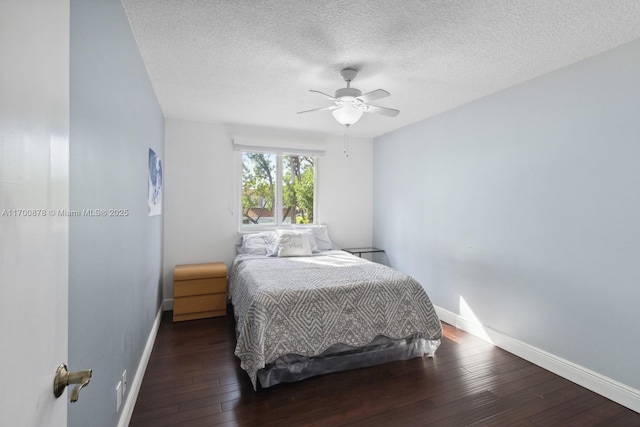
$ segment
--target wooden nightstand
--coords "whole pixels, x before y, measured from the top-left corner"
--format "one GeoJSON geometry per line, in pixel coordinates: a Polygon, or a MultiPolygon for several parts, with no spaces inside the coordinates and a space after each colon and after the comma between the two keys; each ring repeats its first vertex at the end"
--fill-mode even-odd
{"type": "Polygon", "coordinates": [[[173,322],[197,319],[226,315],[227,297],[227,271],[225,263],[206,263],[200,264],[176,265],[174,269],[173,295],[174,299],[173,322]]]}

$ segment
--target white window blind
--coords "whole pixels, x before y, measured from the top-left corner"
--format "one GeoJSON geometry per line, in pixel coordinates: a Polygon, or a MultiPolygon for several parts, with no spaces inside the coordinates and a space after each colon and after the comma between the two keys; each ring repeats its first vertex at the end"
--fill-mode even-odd
{"type": "Polygon", "coordinates": [[[264,153],[283,154],[300,155],[320,157],[325,155],[325,143],[318,141],[305,141],[281,139],[255,138],[248,139],[242,138],[233,138],[233,143],[234,151],[245,152],[255,152],[264,153]]]}

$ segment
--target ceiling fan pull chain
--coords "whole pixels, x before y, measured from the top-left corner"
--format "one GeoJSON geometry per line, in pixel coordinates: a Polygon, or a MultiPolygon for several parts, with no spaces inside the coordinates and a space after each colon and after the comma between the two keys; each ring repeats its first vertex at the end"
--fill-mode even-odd
{"type": "Polygon", "coordinates": [[[349,126],[345,126],[347,127],[347,129],[344,135],[343,142],[344,144],[343,151],[345,155],[345,157],[349,157],[348,146],[348,134],[349,126]]]}

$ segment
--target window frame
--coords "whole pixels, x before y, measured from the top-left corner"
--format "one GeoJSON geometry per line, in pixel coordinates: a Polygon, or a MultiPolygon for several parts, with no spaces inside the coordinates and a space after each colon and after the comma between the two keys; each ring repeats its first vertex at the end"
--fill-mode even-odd
{"type": "Polygon", "coordinates": [[[267,150],[243,149],[237,151],[236,161],[237,167],[236,175],[237,183],[235,194],[238,199],[237,206],[239,214],[238,216],[239,228],[240,233],[267,231],[278,229],[295,227],[297,224],[288,223],[283,223],[283,198],[284,158],[288,156],[300,156],[313,158],[314,181],[313,196],[313,222],[300,225],[315,225],[320,223],[318,219],[318,168],[320,156],[315,154],[307,153],[285,152],[278,150],[267,150]],[[244,224],[244,212],[242,204],[243,180],[243,158],[245,153],[256,153],[276,155],[276,188],[274,212],[274,224],[244,224]]]}

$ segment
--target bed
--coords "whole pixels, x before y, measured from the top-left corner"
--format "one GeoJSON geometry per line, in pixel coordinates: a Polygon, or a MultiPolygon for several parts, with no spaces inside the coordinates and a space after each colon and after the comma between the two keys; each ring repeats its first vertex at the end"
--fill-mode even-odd
{"type": "Polygon", "coordinates": [[[284,382],[298,381],[313,376],[427,355],[433,356],[440,343],[442,328],[431,302],[421,285],[411,277],[387,266],[369,261],[337,249],[322,226],[316,226],[310,229],[259,233],[244,236],[230,270],[230,296],[234,311],[237,341],[235,353],[251,380],[254,389],[268,387],[284,382]]]}

